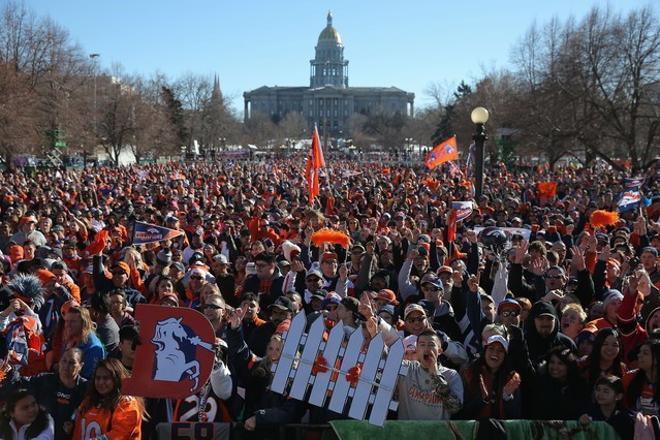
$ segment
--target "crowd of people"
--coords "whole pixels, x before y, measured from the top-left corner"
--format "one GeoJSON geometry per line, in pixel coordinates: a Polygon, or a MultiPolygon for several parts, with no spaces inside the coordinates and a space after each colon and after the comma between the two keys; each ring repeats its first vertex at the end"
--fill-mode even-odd
{"type": "Polygon", "coordinates": [[[607,421],[624,440],[634,433],[658,434],[660,339],[660,181],[657,167],[644,174],[642,188],[652,204],[624,212],[610,224],[591,224],[594,210],[616,212],[625,175],[603,167],[544,169],[492,167],[485,173],[484,194],[475,199],[473,184],[454,170],[425,170],[411,165],[329,162],[321,177],[320,194],[311,205],[302,161],[278,160],[267,162],[172,164],[81,170],[8,171],[0,175],[0,323],[1,394],[0,439],[155,439],[164,422],[230,422],[245,435],[265,439],[287,423],[321,424],[348,416],[270,391],[271,367],[281,356],[284,334],[297,312],[323,319],[328,330],[341,321],[347,333],[362,331],[367,339],[381,332],[387,346],[403,341],[408,372],[399,378],[395,394],[399,407],[387,417],[401,420],[504,419],[573,420],[586,427],[593,421],[607,421]],[[181,400],[144,398],[122,394],[121,381],[131,375],[136,347],[141,343],[134,309],[141,303],[193,308],[206,315],[216,334],[216,362],[209,380],[198,393],[181,400]],[[137,246],[131,240],[135,220],[185,232],[175,239],[137,246]],[[312,235],[326,227],[350,237],[350,246],[312,242],[312,235]],[[452,221],[452,201],[474,201],[474,208],[466,219],[452,221]],[[538,191],[538,182],[556,182],[556,193],[549,195],[538,191]]]}

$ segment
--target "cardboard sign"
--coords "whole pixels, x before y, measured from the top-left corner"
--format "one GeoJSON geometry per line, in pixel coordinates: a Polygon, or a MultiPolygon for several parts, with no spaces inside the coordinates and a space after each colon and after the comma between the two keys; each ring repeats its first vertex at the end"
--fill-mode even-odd
{"type": "Polygon", "coordinates": [[[287,333],[279,362],[275,363],[272,368],[274,375],[270,390],[298,400],[304,400],[307,395],[307,403],[321,407],[328,403],[328,409],[341,414],[347,409],[349,417],[359,420],[368,420],[371,424],[382,426],[389,410],[397,410],[398,402],[392,400],[398,377],[407,373],[407,369],[402,362],[405,352],[401,338],[387,348],[380,333],[370,340],[365,352],[363,348],[365,344],[364,336],[361,328],[356,329],[347,338],[343,323],[339,322],[327,333],[324,318],[317,318],[306,333],[307,318],[304,312],[300,312],[294,318],[287,333]]]}
{"type": "Polygon", "coordinates": [[[212,326],[205,316],[190,308],[160,306],[139,304],[136,308],[135,318],[140,324],[140,343],[136,350],[132,377],[124,380],[122,387],[122,393],[135,396],[158,398],[183,399],[198,392],[207,382],[215,361],[215,336],[212,326]]]}

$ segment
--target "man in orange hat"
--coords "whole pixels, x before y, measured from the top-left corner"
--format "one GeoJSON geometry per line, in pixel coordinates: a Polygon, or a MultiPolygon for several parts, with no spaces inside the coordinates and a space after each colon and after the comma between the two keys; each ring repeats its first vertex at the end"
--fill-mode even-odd
{"type": "Polygon", "coordinates": [[[95,290],[104,295],[115,289],[122,289],[126,294],[126,299],[133,309],[137,304],[146,302],[144,296],[138,291],[129,287],[128,283],[131,271],[129,265],[125,262],[121,261],[113,265],[110,270],[112,275],[110,279],[105,276],[100,256],[94,256],[93,261],[93,277],[95,290]]]}

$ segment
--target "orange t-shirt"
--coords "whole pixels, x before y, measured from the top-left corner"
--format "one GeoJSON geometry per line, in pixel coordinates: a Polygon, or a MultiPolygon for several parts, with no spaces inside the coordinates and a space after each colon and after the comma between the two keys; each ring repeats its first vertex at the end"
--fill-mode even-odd
{"type": "Polygon", "coordinates": [[[142,413],[138,402],[134,397],[128,396],[123,396],[120,401],[115,410],[111,411],[97,407],[88,409],[85,413],[78,413],[76,417],[73,440],[93,440],[104,435],[109,439],[136,440],[141,440],[141,431],[142,413]]]}

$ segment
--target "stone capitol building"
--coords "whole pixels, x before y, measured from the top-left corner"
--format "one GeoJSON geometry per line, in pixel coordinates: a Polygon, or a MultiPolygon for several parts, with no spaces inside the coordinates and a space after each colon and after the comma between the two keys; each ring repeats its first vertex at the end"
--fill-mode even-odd
{"type": "Polygon", "coordinates": [[[270,87],[264,86],[244,93],[244,118],[246,122],[256,113],[267,115],[274,121],[281,120],[288,112],[299,112],[307,122],[310,129],[316,124],[321,135],[337,138],[348,137],[350,120],[353,114],[358,113],[364,114],[383,113],[393,114],[398,113],[412,118],[414,109],[414,93],[409,93],[395,87],[349,87],[348,70],[349,61],[344,59],[344,47],[340,34],[332,25],[332,13],[327,14],[327,25],[320,33],[315,50],[315,58],[310,61],[310,87],[270,87]]]}

